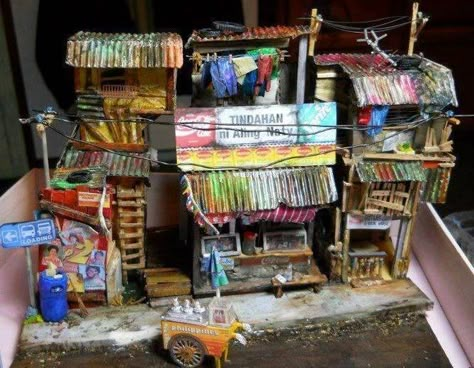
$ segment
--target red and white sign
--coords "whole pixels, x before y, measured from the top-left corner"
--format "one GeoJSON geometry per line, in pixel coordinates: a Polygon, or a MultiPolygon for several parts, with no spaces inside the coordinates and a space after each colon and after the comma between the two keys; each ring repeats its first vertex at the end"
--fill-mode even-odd
{"type": "Polygon", "coordinates": [[[177,109],[175,113],[175,122],[177,123],[175,129],[177,147],[185,147],[187,148],[211,146],[215,144],[215,135],[216,113],[214,108],[204,108],[200,109],[177,109]]]}
{"type": "MultiPolygon", "coordinates": [[[[78,206],[81,207],[87,207],[98,208],[100,203],[100,201],[102,194],[100,193],[82,192],[78,192],[78,206]]],[[[104,208],[110,208],[110,195],[105,195],[104,208]]]]}

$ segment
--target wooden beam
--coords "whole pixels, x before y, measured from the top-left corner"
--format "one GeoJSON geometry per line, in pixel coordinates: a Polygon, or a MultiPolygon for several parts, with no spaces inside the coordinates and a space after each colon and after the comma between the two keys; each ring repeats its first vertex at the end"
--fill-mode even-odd
{"type": "Polygon", "coordinates": [[[298,61],[297,76],[297,80],[296,103],[299,104],[304,104],[305,93],[306,71],[307,54],[308,44],[308,35],[304,35],[300,37],[299,44],[298,61]]]}

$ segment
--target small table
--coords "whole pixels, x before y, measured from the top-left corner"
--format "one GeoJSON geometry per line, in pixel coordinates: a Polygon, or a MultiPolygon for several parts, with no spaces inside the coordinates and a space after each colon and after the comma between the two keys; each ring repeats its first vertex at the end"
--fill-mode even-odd
{"type": "Polygon", "coordinates": [[[321,285],[327,282],[327,278],[324,274],[318,273],[314,274],[305,275],[300,278],[296,280],[288,281],[286,283],[282,283],[276,279],[272,277],[272,284],[274,292],[276,298],[281,298],[283,295],[283,288],[286,287],[311,286],[316,294],[321,290],[321,285]]]}

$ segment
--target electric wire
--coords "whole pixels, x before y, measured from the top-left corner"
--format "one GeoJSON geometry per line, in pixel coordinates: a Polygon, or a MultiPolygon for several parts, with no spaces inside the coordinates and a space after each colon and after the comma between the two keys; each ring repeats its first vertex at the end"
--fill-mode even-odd
{"type": "MultiPolygon", "coordinates": [[[[85,124],[94,124],[102,122],[115,123],[125,122],[132,123],[139,123],[143,120],[157,125],[172,126],[174,127],[181,126],[196,130],[205,131],[213,131],[226,130],[240,132],[265,132],[265,130],[259,129],[249,129],[235,128],[241,126],[245,126],[248,124],[221,123],[205,122],[207,123],[199,122],[157,122],[156,120],[144,118],[140,118],[139,121],[133,120],[117,120],[111,119],[101,120],[94,120],[90,119],[86,121],[81,121],[85,124]],[[196,125],[209,125],[213,127],[207,127],[193,126],[196,125]]],[[[340,124],[336,125],[318,124],[298,124],[298,127],[323,128],[328,128],[317,132],[302,133],[275,132],[275,134],[284,135],[305,136],[324,132],[325,131],[334,129],[356,131],[364,131],[379,127],[379,125],[368,124],[363,126],[355,126],[352,124],[340,124]]],[[[415,121],[410,121],[420,115],[413,115],[405,119],[388,118],[388,123],[383,125],[385,127],[395,127],[397,126],[417,122],[415,121]]],[[[282,127],[295,127],[295,123],[291,124],[267,124],[261,125],[262,128],[273,127],[281,128],[282,127]]],[[[81,122],[66,119],[62,118],[54,117],[53,120],[72,124],[81,124],[81,122]]]]}
{"type": "MultiPolygon", "coordinates": [[[[243,170],[250,169],[254,170],[270,168],[275,165],[291,160],[318,156],[342,150],[373,146],[383,142],[405,132],[416,128],[432,120],[442,116],[442,114],[422,119],[415,124],[404,129],[400,130],[393,134],[388,135],[383,138],[373,142],[334,148],[334,149],[307,155],[291,156],[271,162],[267,164],[253,167],[231,166],[211,166],[194,163],[187,165],[204,169],[235,170],[243,170]]],[[[41,124],[67,139],[97,148],[100,150],[127,157],[144,160],[164,166],[176,167],[179,172],[183,172],[183,171],[178,164],[170,163],[163,161],[157,160],[147,157],[135,155],[106,148],[99,145],[70,136],[62,132],[51,125],[44,122],[40,122],[41,124]]]]}

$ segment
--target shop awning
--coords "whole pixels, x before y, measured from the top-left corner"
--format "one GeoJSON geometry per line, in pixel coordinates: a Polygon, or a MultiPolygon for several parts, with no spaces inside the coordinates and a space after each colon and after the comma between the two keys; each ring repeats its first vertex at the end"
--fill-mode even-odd
{"type": "Polygon", "coordinates": [[[393,66],[383,57],[377,54],[324,54],[313,57],[316,65],[322,66],[339,65],[348,76],[352,82],[358,106],[361,107],[371,105],[435,105],[443,108],[449,105],[458,106],[451,70],[430,60],[422,59],[418,68],[406,70],[398,69],[393,66]]]}
{"type": "Polygon", "coordinates": [[[411,181],[426,181],[425,171],[421,161],[414,161],[402,162],[398,161],[394,162],[376,161],[360,161],[356,167],[361,182],[388,182],[411,181]]]}
{"type": "Polygon", "coordinates": [[[68,39],[67,46],[67,50],[66,63],[74,67],[87,68],[180,68],[183,64],[183,47],[182,40],[179,34],[175,33],[123,34],[125,33],[105,33],[79,32],[68,39]]]}
{"type": "Polygon", "coordinates": [[[182,181],[187,199],[187,207],[197,216],[207,216],[212,224],[226,222],[225,218],[230,219],[244,215],[249,217],[251,221],[265,220],[276,221],[304,222],[313,217],[315,212],[310,212],[306,210],[331,203],[337,200],[337,192],[333,175],[332,168],[324,166],[303,168],[230,171],[219,171],[192,173],[184,175],[182,181]],[[299,212],[294,209],[304,209],[299,212]]]}

